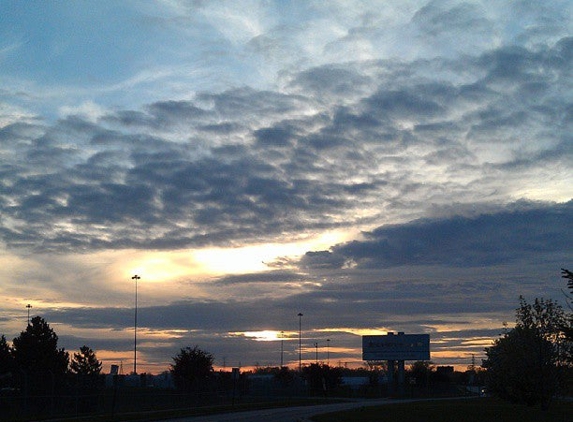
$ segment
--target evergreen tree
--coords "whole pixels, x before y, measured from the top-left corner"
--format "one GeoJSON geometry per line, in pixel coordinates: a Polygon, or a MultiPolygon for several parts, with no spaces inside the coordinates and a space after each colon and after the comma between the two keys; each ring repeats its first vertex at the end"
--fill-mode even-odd
{"type": "Polygon", "coordinates": [[[12,371],[13,369],[13,358],[11,354],[10,346],[8,344],[4,335],[0,336],[0,375],[2,375],[12,371]]]}
{"type": "Polygon", "coordinates": [[[69,355],[64,349],[57,347],[58,337],[43,318],[35,316],[25,330],[13,340],[12,354],[16,367],[22,374],[22,386],[32,395],[50,394],[63,387],[65,376],[68,370],[69,355]]]}
{"type": "Polygon", "coordinates": [[[70,370],[74,376],[75,380],[74,386],[82,392],[81,397],[78,403],[78,409],[82,411],[92,411],[97,408],[98,400],[98,394],[103,386],[104,377],[100,376],[102,364],[97,358],[95,352],[85,345],[80,348],[79,353],[74,353],[70,363],[70,370]]]}
{"type": "Polygon", "coordinates": [[[73,357],[70,363],[70,370],[75,374],[88,377],[96,377],[100,375],[102,364],[97,358],[95,353],[92,349],[85,345],[80,348],[79,353],[74,353],[73,357]]]}
{"type": "Polygon", "coordinates": [[[4,335],[0,336],[0,387],[9,386],[14,374],[13,373],[15,368],[14,364],[14,360],[12,356],[10,347],[8,344],[4,335]]]}

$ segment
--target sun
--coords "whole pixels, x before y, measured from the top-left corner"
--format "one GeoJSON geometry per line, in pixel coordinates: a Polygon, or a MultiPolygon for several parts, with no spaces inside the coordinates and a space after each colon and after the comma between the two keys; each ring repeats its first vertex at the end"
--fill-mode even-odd
{"type": "Polygon", "coordinates": [[[269,341],[288,340],[289,337],[284,332],[272,330],[263,330],[261,331],[254,331],[242,332],[232,333],[235,335],[247,337],[252,339],[255,341],[269,341]]]}

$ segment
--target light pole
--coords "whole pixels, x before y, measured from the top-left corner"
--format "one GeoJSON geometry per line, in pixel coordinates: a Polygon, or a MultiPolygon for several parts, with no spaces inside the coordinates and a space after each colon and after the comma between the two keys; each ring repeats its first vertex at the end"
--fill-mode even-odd
{"type": "Polygon", "coordinates": [[[135,305],[134,328],[134,367],[133,372],[135,376],[137,373],[137,322],[138,300],[138,281],[141,277],[137,275],[132,276],[132,280],[135,280],[135,305]]]}
{"type": "Polygon", "coordinates": [[[31,303],[26,305],[27,311],[27,324],[30,325],[30,310],[32,307],[31,303]]]}
{"type": "Polygon", "coordinates": [[[299,321],[299,372],[302,372],[302,318],[303,314],[302,313],[298,313],[299,321]]]}
{"type": "Polygon", "coordinates": [[[330,353],[329,349],[330,343],[330,339],[325,340],[327,341],[327,364],[329,367],[330,353]]]}
{"type": "Polygon", "coordinates": [[[281,339],[281,368],[285,367],[284,366],[284,331],[281,331],[280,335],[281,339]]]}
{"type": "Polygon", "coordinates": [[[315,361],[318,365],[318,342],[315,342],[315,361]]]}

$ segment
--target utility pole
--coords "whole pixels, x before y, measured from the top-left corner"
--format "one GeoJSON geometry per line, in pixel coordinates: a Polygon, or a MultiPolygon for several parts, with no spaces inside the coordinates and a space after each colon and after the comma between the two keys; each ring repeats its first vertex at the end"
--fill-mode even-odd
{"type": "Polygon", "coordinates": [[[30,310],[32,307],[31,303],[26,305],[27,311],[27,325],[30,325],[30,310]]]}

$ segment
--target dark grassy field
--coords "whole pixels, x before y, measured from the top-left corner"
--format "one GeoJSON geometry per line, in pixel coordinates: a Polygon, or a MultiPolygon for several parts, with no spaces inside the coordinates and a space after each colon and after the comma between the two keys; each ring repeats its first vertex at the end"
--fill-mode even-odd
{"type": "Polygon", "coordinates": [[[528,407],[524,405],[516,405],[490,398],[481,399],[434,401],[407,403],[399,403],[350,411],[340,412],[316,416],[311,419],[316,422],[573,422],[573,402],[554,402],[548,411],[542,411],[540,407],[528,407]]]}

